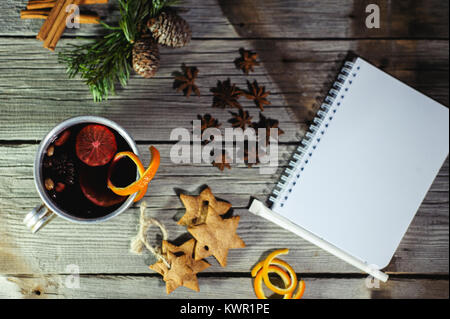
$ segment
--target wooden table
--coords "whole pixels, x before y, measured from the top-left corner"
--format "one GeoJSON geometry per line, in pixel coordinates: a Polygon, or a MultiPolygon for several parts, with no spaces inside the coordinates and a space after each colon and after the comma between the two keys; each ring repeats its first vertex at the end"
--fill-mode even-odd
{"type": "MultiPolygon", "coordinates": [[[[84,84],[78,79],[68,80],[63,65],[57,63],[57,57],[44,49],[35,38],[41,22],[19,20],[19,11],[25,7],[26,0],[3,0],[0,13],[0,297],[53,298],[166,298],[164,284],[160,276],[147,268],[155,260],[150,254],[136,256],[129,253],[130,240],[137,232],[139,209],[135,207],[111,221],[98,225],[76,225],[57,218],[37,235],[32,235],[21,222],[25,214],[40,202],[32,178],[34,156],[40,140],[53,126],[67,118],[79,115],[99,115],[117,121],[134,135],[144,159],[149,158],[148,145],[156,145],[162,153],[162,166],[146,197],[149,216],[156,217],[167,226],[171,241],[186,235],[186,230],[175,223],[184,211],[176,191],[181,190],[195,194],[202,185],[209,185],[217,196],[232,203],[235,215],[242,216],[238,232],[247,244],[248,248],[230,251],[228,268],[222,268],[210,257],[211,268],[199,275],[201,293],[196,293],[180,287],[170,298],[254,298],[250,273],[252,266],[270,251],[286,247],[292,249],[286,259],[307,282],[306,298],[449,298],[449,243],[448,160],[442,169],[387,270],[392,279],[378,289],[368,289],[365,284],[366,276],[347,264],[272,224],[251,215],[247,209],[251,195],[265,201],[317,109],[317,99],[325,93],[348,52],[353,51],[395,76],[445,105],[449,104],[449,82],[448,1],[401,1],[233,0],[186,0],[184,6],[190,10],[182,14],[193,27],[194,39],[188,47],[178,50],[162,49],[161,68],[156,78],[148,80],[133,75],[128,87],[106,102],[95,104],[84,84]],[[260,175],[257,167],[250,169],[238,164],[223,173],[209,165],[173,165],[169,159],[171,129],[178,127],[188,128],[198,114],[210,113],[228,127],[228,110],[212,109],[210,88],[227,77],[242,87],[248,79],[256,79],[272,92],[265,115],[280,120],[280,126],[285,132],[280,141],[281,166],[273,176],[260,175]],[[187,99],[172,89],[172,72],[180,69],[182,62],[200,68],[199,84],[203,96],[187,99]],[[248,77],[236,70],[233,63],[241,47],[257,50],[264,64],[248,77]],[[376,1],[381,7],[381,29],[365,28],[365,6],[376,1]],[[69,265],[78,265],[80,272],[80,289],[67,288],[69,265]]],[[[88,41],[100,31],[99,27],[84,26],[76,32],[67,31],[59,46],[88,41]],[[88,38],[84,40],[74,39],[75,35],[88,38]]],[[[107,6],[98,5],[93,9],[111,21],[118,17],[114,0],[107,6]]],[[[258,109],[245,101],[244,106],[257,119],[258,109]]]]}

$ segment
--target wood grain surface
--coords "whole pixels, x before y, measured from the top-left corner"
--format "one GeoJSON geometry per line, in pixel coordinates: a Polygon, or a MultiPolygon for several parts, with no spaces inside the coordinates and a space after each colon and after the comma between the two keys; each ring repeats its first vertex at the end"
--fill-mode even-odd
{"type": "MultiPolygon", "coordinates": [[[[117,121],[135,137],[145,162],[149,156],[148,147],[155,144],[161,152],[163,164],[146,197],[149,216],[156,217],[167,226],[171,240],[178,244],[189,238],[185,229],[175,223],[184,211],[178,195],[181,191],[197,195],[202,186],[209,185],[217,196],[233,204],[233,214],[242,216],[238,232],[247,244],[247,248],[230,252],[228,267],[223,269],[212,257],[207,260],[213,265],[199,276],[201,292],[197,294],[184,288],[179,289],[169,298],[254,298],[250,275],[251,267],[281,244],[292,252],[285,258],[307,282],[306,298],[448,298],[449,218],[449,161],[445,163],[387,270],[392,279],[378,289],[368,289],[365,284],[366,276],[347,264],[275,225],[251,215],[247,209],[251,197],[266,200],[299,141],[303,136],[320,103],[349,52],[358,54],[394,76],[445,105],[449,104],[449,83],[448,2],[435,0],[377,1],[382,11],[381,30],[365,29],[365,6],[372,1],[220,0],[184,1],[182,16],[192,25],[194,38],[190,45],[182,49],[161,48],[161,69],[153,80],[133,75],[128,86],[103,103],[94,103],[87,88],[79,78],[68,79],[63,65],[34,38],[42,22],[20,20],[19,13],[27,1],[3,0],[0,7],[0,298],[166,298],[164,284],[159,276],[147,268],[155,259],[149,254],[135,256],[129,253],[130,240],[137,232],[139,210],[136,206],[111,221],[95,226],[78,225],[56,218],[37,235],[31,235],[22,223],[23,216],[39,202],[32,177],[34,156],[40,141],[49,130],[64,119],[80,115],[98,115],[117,121]],[[273,175],[260,175],[258,167],[250,169],[240,164],[223,173],[207,164],[173,165],[168,157],[175,142],[170,139],[170,132],[177,127],[190,129],[198,114],[210,113],[228,128],[229,110],[213,109],[210,88],[228,78],[244,88],[247,80],[256,80],[272,93],[264,115],[278,120],[285,133],[280,140],[280,167],[273,175]],[[182,63],[200,68],[198,83],[203,96],[186,98],[172,89],[174,71],[180,70],[182,63]],[[262,63],[249,77],[236,69],[233,63],[241,47],[259,52],[262,63]],[[78,265],[80,272],[80,289],[68,289],[66,283],[68,265],[78,265]]],[[[99,27],[82,25],[81,29],[67,31],[59,44],[61,49],[73,43],[91,41],[103,31],[99,27]]],[[[116,0],[109,4],[85,7],[113,23],[117,18],[116,0]]],[[[260,112],[253,103],[242,100],[245,108],[257,120],[260,112]]],[[[156,242],[158,235],[148,237],[156,242]]]]}

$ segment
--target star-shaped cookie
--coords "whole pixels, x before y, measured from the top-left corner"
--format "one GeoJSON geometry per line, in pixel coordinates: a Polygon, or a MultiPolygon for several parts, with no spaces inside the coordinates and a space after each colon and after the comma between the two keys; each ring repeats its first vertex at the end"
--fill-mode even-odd
{"type": "Polygon", "coordinates": [[[203,224],[206,220],[208,211],[208,207],[212,207],[216,213],[221,216],[228,212],[232,204],[221,201],[216,200],[210,188],[208,187],[197,196],[192,196],[181,194],[180,198],[186,208],[186,212],[184,216],[179,220],[178,224],[188,227],[203,224]]]}
{"type": "Polygon", "coordinates": [[[224,219],[217,214],[211,206],[208,209],[207,219],[204,224],[188,227],[188,230],[193,236],[197,240],[197,244],[195,250],[195,260],[199,260],[213,255],[218,261],[222,267],[226,267],[227,263],[227,258],[229,249],[244,248],[245,244],[241,238],[236,233],[240,219],[240,216],[236,216],[229,219],[224,219]]]}
{"type": "Polygon", "coordinates": [[[197,261],[193,259],[193,253],[196,242],[193,238],[179,247],[171,244],[166,241],[163,241],[162,249],[171,268],[168,268],[164,262],[160,260],[149,268],[157,272],[163,276],[163,279],[166,283],[166,289],[168,295],[180,286],[184,286],[195,291],[199,292],[199,286],[196,274],[204,270],[210,266],[206,261],[201,260],[197,261]]]}

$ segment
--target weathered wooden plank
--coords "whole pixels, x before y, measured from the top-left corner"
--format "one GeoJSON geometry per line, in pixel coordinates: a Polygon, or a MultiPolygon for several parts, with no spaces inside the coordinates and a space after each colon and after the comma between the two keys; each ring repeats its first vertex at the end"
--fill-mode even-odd
{"type": "MultiPolygon", "coordinates": [[[[381,24],[379,29],[368,29],[365,23],[367,15],[366,6],[374,2],[367,0],[342,1],[338,0],[308,0],[304,1],[288,0],[281,1],[273,0],[205,0],[199,1],[187,0],[180,6],[189,10],[182,14],[192,26],[194,37],[201,38],[234,38],[240,35],[244,37],[259,38],[341,38],[359,37],[384,38],[389,37],[402,38],[448,38],[448,2],[436,0],[430,1],[421,0],[417,1],[376,1],[381,10],[380,19],[381,24]]],[[[35,36],[43,22],[28,20],[20,20],[19,16],[20,10],[26,6],[23,0],[4,0],[0,14],[0,35],[35,36]]],[[[116,21],[118,16],[116,0],[112,0],[109,5],[97,5],[89,8],[99,13],[108,22],[116,21]]],[[[95,35],[103,30],[98,26],[83,26],[78,30],[67,30],[65,36],[80,35],[95,35]]]]}
{"type": "MultiPolygon", "coordinates": [[[[32,236],[22,223],[23,215],[39,202],[32,179],[32,164],[37,145],[5,145],[0,147],[0,220],[0,274],[61,273],[68,264],[78,264],[82,273],[143,273],[152,259],[148,254],[144,257],[133,256],[128,253],[129,241],[136,234],[138,215],[137,207],[109,222],[96,226],[74,225],[57,218],[37,236],[32,236]]],[[[182,205],[176,194],[180,190],[196,193],[202,185],[209,185],[218,197],[231,202],[235,208],[234,213],[242,216],[239,233],[248,245],[247,249],[232,251],[229,258],[229,266],[224,270],[213,260],[209,272],[247,272],[269,250],[279,248],[280,243],[292,250],[287,259],[298,270],[307,273],[356,273],[354,268],[274,225],[252,215],[246,209],[252,196],[265,200],[274,186],[282,167],[272,176],[260,175],[258,168],[248,169],[240,166],[223,174],[208,165],[172,165],[169,158],[170,145],[158,145],[162,155],[162,165],[157,178],[153,181],[146,199],[149,206],[149,215],[160,219],[168,228],[171,240],[186,238],[186,230],[175,223],[183,213],[182,205]]],[[[395,273],[448,273],[448,238],[449,234],[448,215],[448,175],[449,165],[447,160],[387,271],[395,273]]],[[[295,146],[280,146],[281,158],[287,157],[295,146]]],[[[144,159],[149,157],[147,145],[139,145],[144,159]]],[[[286,165],[284,158],[280,165],[286,165]]]]}
{"type": "MultiPolygon", "coordinates": [[[[73,225],[61,219],[56,219],[36,236],[29,233],[22,223],[25,211],[33,207],[2,207],[3,232],[0,244],[0,274],[64,273],[67,265],[75,264],[79,266],[82,273],[110,273],[139,274],[147,271],[147,266],[156,260],[147,253],[142,257],[131,255],[129,251],[130,240],[137,233],[139,209],[133,209],[113,220],[98,226],[73,225]]],[[[246,249],[230,251],[227,268],[222,269],[212,257],[207,260],[213,265],[205,272],[247,272],[270,251],[281,248],[290,248],[290,255],[285,258],[296,269],[304,273],[359,273],[356,269],[299,238],[266,221],[255,217],[243,209],[235,209],[234,213],[242,217],[238,233],[248,245],[246,249]]],[[[431,214],[433,207],[423,205],[404,240],[396,253],[392,262],[386,270],[390,273],[448,273],[448,216],[431,214]]],[[[182,209],[175,210],[159,208],[148,208],[149,215],[157,218],[167,226],[171,241],[181,244],[183,239],[189,238],[185,229],[174,222],[184,213],[182,209]]],[[[157,198],[150,196],[146,200],[162,203],[157,198]]],[[[174,203],[179,201],[175,196],[165,200],[174,203]]],[[[156,241],[156,234],[150,237],[156,241]]],[[[226,199],[230,197],[220,196],[226,199]]]]}
{"type": "MultiPolygon", "coordinates": [[[[317,108],[317,99],[328,90],[347,51],[357,51],[374,63],[400,79],[443,103],[448,104],[448,41],[281,41],[272,46],[270,41],[256,41],[251,44],[241,40],[227,42],[215,40],[195,41],[187,48],[179,50],[163,49],[161,70],[155,79],[147,80],[134,75],[127,89],[119,91],[118,96],[99,104],[94,103],[85,85],[78,79],[68,80],[62,65],[57,64],[56,56],[40,49],[38,43],[31,39],[0,39],[0,113],[0,140],[38,140],[57,123],[69,117],[88,114],[105,116],[117,121],[127,128],[137,140],[168,141],[171,129],[178,127],[189,127],[191,120],[196,119],[197,114],[211,113],[224,123],[230,118],[228,111],[211,108],[211,95],[208,88],[215,86],[217,80],[223,80],[229,77],[241,87],[245,87],[247,79],[256,79],[274,93],[270,98],[272,106],[267,107],[266,116],[280,119],[280,125],[286,132],[280,141],[289,142],[299,139],[295,136],[304,131],[306,122],[312,118],[317,108]],[[200,77],[198,81],[203,97],[187,99],[172,89],[172,72],[179,69],[182,62],[200,67],[200,77]],[[256,73],[247,77],[234,67],[233,61],[238,55],[239,47],[257,47],[265,66],[256,69],[256,73]],[[287,103],[294,112],[303,114],[297,119],[283,109],[287,103]],[[375,52],[389,52],[389,58],[384,53],[378,57],[375,52]],[[272,52],[283,52],[280,56],[272,52]]],[[[259,110],[250,102],[242,99],[243,104],[257,119],[259,110]]],[[[63,41],[66,45],[73,40],[63,41]]]]}
{"type": "MultiPolygon", "coordinates": [[[[223,299],[224,297],[234,299],[254,299],[255,295],[252,286],[252,279],[248,277],[239,278],[203,277],[200,273],[199,278],[200,293],[196,293],[184,287],[180,287],[170,295],[165,295],[165,284],[158,276],[80,276],[78,289],[69,288],[74,282],[72,278],[66,275],[34,277],[0,277],[0,298],[49,299],[72,298],[79,299],[103,298],[163,299],[169,298],[186,299],[223,299]]],[[[333,278],[304,278],[306,286],[304,299],[419,299],[446,299],[449,295],[448,279],[416,279],[392,278],[387,284],[381,284],[379,288],[367,288],[364,278],[351,279],[333,278]]]]}
{"type": "MultiPolygon", "coordinates": [[[[228,119],[228,111],[209,109],[211,97],[207,90],[219,79],[230,77],[242,87],[247,79],[235,69],[232,63],[239,47],[254,48],[260,53],[264,64],[251,78],[255,78],[275,93],[266,115],[280,119],[285,131],[282,142],[292,142],[304,131],[304,124],[314,114],[317,94],[328,88],[345,54],[351,49],[402,80],[443,103],[448,105],[448,41],[291,41],[295,39],[345,37],[376,38],[448,38],[448,3],[434,1],[398,2],[382,2],[382,29],[368,32],[363,26],[366,1],[326,1],[258,1],[259,12],[251,9],[255,1],[221,1],[226,14],[235,8],[245,13],[250,8],[253,16],[247,17],[232,12],[232,24],[222,15],[215,0],[206,0],[200,2],[186,1],[191,10],[183,14],[193,27],[195,40],[188,48],[175,51],[164,49],[162,68],[156,79],[150,81],[133,77],[127,90],[103,105],[90,103],[90,95],[80,80],[68,80],[61,65],[33,39],[0,39],[0,141],[29,140],[38,141],[54,124],[70,116],[88,114],[107,116],[121,123],[140,141],[168,141],[169,132],[175,127],[188,127],[197,114],[210,112],[224,122],[228,119]],[[171,72],[178,69],[182,62],[200,66],[202,73],[199,83],[204,96],[199,99],[186,100],[171,89],[171,72]],[[286,104],[306,110],[298,122],[283,109],[286,104]],[[237,39],[239,35],[249,38],[271,38],[267,40],[242,41],[237,39]],[[272,77],[280,87],[273,85],[272,77]]],[[[37,199],[30,174],[35,145],[5,145],[0,148],[7,153],[0,161],[0,274],[50,274],[65,273],[67,264],[78,264],[83,274],[102,273],[147,274],[151,256],[131,257],[128,253],[129,238],[135,235],[138,209],[132,209],[112,222],[96,227],[73,225],[57,219],[37,237],[31,236],[22,225],[23,212],[32,208],[37,199]]],[[[251,266],[270,250],[274,244],[282,242],[291,248],[291,255],[287,258],[298,270],[307,273],[354,273],[355,269],[271,224],[250,215],[245,209],[251,195],[265,200],[277,177],[259,175],[257,169],[249,170],[239,166],[224,175],[207,165],[186,165],[174,168],[168,161],[169,145],[158,145],[163,152],[164,163],[148,197],[149,213],[167,223],[172,238],[184,237],[186,231],[174,223],[183,210],[173,187],[186,188],[191,191],[203,184],[209,184],[219,196],[233,203],[236,213],[242,216],[240,234],[249,245],[245,250],[231,252],[229,268],[221,269],[214,260],[209,273],[226,271],[248,273],[251,266]]],[[[387,271],[397,273],[448,273],[448,161],[446,162],[387,271]]],[[[380,290],[366,292],[362,279],[313,279],[308,283],[317,293],[306,297],[404,297],[448,298],[448,280],[421,280],[396,279],[380,290]]],[[[81,278],[86,287],[74,294],[55,284],[57,292],[52,296],[77,297],[122,297],[136,291],[137,298],[163,297],[163,283],[155,276],[107,276],[97,277],[86,275],[81,278]]],[[[15,19],[23,3],[16,0],[6,0],[0,15],[0,35],[33,36],[42,22],[20,21],[15,19]]],[[[198,296],[211,297],[218,291],[232,297],[242,285],[242,278],[217,278],[201,277],[201,284],[207,288],[198,296]]],[[[19,286],[0,278],[0,296],[10,297],[18,291],[33,294],[36,278],[19,278],[19,286]]],[[[66,33],[67,38],[76,35],[96,35],[100,30],[94,27],[66,33]]],[[[249,284],[244,296],[252,297],[250,279],[246,278],[249,284]]],[[[180,297],[192,298],[191,291],[181,291],[180,297]]],[[[63,276],[52,276],[45,277],[59,282],[63,276]]],[[[257,117],[256,107],[249,107],[251,114],[257,117]]],[[[147,145],[142,145],[144,156],[148,158],[147,145]]],[[[47,298],[53,292],[49,290],[40,295],[47,298]]],[[[293,147],[285,147],[282,152],[288,154],[293,147]]],[[[113,11],[109,17],[112,21],[118,14],[113,11]]]]}
{"type": "MultiPolygon", "coordinates": [[[[188,0],[183,2],[181,15],[189,22],[194,33],[195,37],[228,37],[235,38],[237,36],[232,26],[224,16],[215,0],[204,0],[200,1],[188,0]]],[[[0,36],[35,36],[42,25],[42,21],[36,20],[20,20],[20,10],[25,9],[26,3],[21,0],[7,0],[3,1],[2,8],[0,15],[1,27],[0,36]]],[[[84,7],[80,10],[89,10],[98,13],[105,22],[113,24],[118,21],[119,16],[117,0],[111,0],[107,5],[91,5],[88,7],[84,7]]],[[[81,25],[79,29],[66,29],[64,36],[92,36],[104,33],[104,28],[98,25],[81,25]]]]}
{"type": "Polygon", "coordinates": [[[260,54],[265,67],[268,73],[278,86],[287,103],[295,113],[300,122],[304,122],[313,117],[319,104],[317,98],[322,97],[329,89],[346,56],[350,52],[360,56],[402,81],[425,94],[448,106],[449,102],[448,88],[449,84],[449,58],[448,41],[373,40],[343,41],[315,41],[255,41],[250,42],[260,54]]]}
{"type": "Polygon", "coordinates": [[[380,9],[380,28],[368,29],[365,18],[370,14],[366,12],[366,7],[374,2],[369,0],[337,1],[328,1],[324,0],[314,1],[307,1],[285,0],[281,2],[276,0],[218,0],[225,14],[242,37],[257,38],[362,38],[386,38],[391,37],[402,38],[429,38],[441,37],[448,38],[448,3],[441,1],[389,1],[385,0],[376,2],[380,9]]]}
{"type": "MultiPolygon", "coordinates": [[[[40,139],[49,128],[44,124],[52,120],[60,121],[66,118],[82,114],[105,115],[127,126],[124,120],[128,118],[130,122],[129,128],[132,135],[139,140],[169,141],[171,130],[179,127],[192,128],[191,121],[197,119],[198,114],[210,113],[225,124],[231,116],[227,110],[211,109],[212,96],[208,89],[215,86],[218,80],[224,80],[230,77],[240,86],[246,87],[246,78],[235,67],[233,61],[239,55],[238,50],[240,46],[246,46],[245,42],[239,41],[233,49],[220,44],[222,51],[214,48],[219,42],[195,42],[203,49],[203,53],[199,52],[199,58],[195,59],[195,48],[185,49],[186,56],[190,57],[185,63],[200,62],[195,63],[206,76],[201,75],[198,83],[203,94],[201,98],[193,97],[188,99],[174,91],[172,87],[173,81],[172,72],[180,69],[181,63],[185,62],[184,55],[173,54],[171,50],[166,50],[163,60],[165,64],[157,78],[151,81],[146,81],[136,76],[130,82],[129,88],[135,87],[133,91],[123,91],[125,95],[119,96],[101,104],[93,103],[86,86],[79,80],[69,80],[65,74],[63,65],[57,65],[56,56],[40,51],[33,40],[25,40],[28,45],[20,41],[13,40],[19,52],[23,51],[24,65],[26,76],[18,78],[16,74],[8,71],[15,62],[9,57],[14,45],[5,46],[1,51],[1,68],[5,70],[0,82],[2,110],[0,139],[6,140],[15,139],[40,139]],[[21,125],[20,129],[14,127],[16,121],[26,121],[30,125],[21,125]],[[46,63],[51,68],[42,68],[46,63]],[[38,71],[33,65],[37,61],[38,71]],[[15,79],[13,85],[7,84],[15,79]],[[226,57],[219,52],[226,52],[226,57]],[[134,100],[123,103],[130,98],[134,100]]],[[[281,95],[275,93],[270,99],[273,104],[266,112],[266,116],[279,119],[283,123],[287,124],[284,129],[286,133],[282,138],[282,142],[296,140],[296,134],[301,130],[299,124],[294,122],[282,107],[285,103],[281,95]]],[[[278,92],[276,87],[260,67],[259,73],[251,77],[273,92],[278,92]]],[[[242,99],[243,106],[250,110],[256,121],[259,115],[257,107],[249,101],[242,99]]]]}
{"type": "MultiPolygon", "coordinates": [[[[160,179],[154,181],[159,183],[157,188],[156,185],[151,193],[158,196],[167,196],[174,195],[172,181],[167,178],[179,178],[187,181],[191,180],[192,184],[200,186],[202,179],[212,179],[217,186],[226,181],[233,181],[232,185],[223,185],[224,194],[268,194],[278,177],[287,166],[289,160],[296,146],[279,145],[279,166],[274,174],[268,175],[260,174],[262,165],[249,168],[242,164],[232,164],[233,169],[222,172],[206,163],[196,164],[173,164],[170,155],[173,145],[162,144],[155,146],[161,151],[161,166],[158,172],[160,179]],[[242,188],[242,185],[254,185],[251,189],[242,188]]],[[[0,150],[2,154],[0,158],[0,174],[1,182],[0,193],[3,198],[34,198],[35,194],[28,191],[34,188],[33,180],[33,166],[35,153],[38,145],[0,145],[0,150]],[[12,184],[6,181],[13,178],[12,184]]],[[[449,187],[448,176],[449,172],[448,161],[446,161],[430,190],[430,204],[444,204],[449,202],[445,194],[449,187]]],[[[148,144],[138,146],[145,163],[150,156],[148,148],[148,144]]],[[[239,207],[245,207],[247,203],[235,203],[239,207]]]]}

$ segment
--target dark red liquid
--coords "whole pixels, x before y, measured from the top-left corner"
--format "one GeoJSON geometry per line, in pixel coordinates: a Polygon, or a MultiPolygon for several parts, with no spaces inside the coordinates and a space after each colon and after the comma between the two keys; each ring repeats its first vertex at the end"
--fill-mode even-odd
{"type": "MultiPolygon", "coordinates": [[[[91,167],[82,162],[76,154],[75,145],[77,136],[80,130],[91,123],[69,127],[70,137],[62,146],[56,146],[53,142],[50,147],[54,148],[53,155],[47,149],[42,166],[44,183],[45,184],[46,179],[51,179],[55,187],[50,190],[46,187],[46,192],[59,209],[72,216],[87,219],[93,219],[103,217],[109,215],[120,207],[126,199],[118,197],[107,188],[107,174],[110,163],[100,167],[91,167]],[[99,198],[94,198],[94,201],[88,199],[85,194],[87,189],[101,189],[101,194],[93,193],[99,198]],[[101,207],[93,202],[105,203],[118,202],[108,207],[101,207]],[[85,193],[83,192],[79,181],[83,182],[85,193]],[[61,192],[61,184],[65,186],[61,192]]],[[[122,187],[127,186],[135,181],[137,177],[137,173],[136,166],[129,160],[123,159],[115,167],[111,179],[115,186],[122,187]]],[[[132,151],[131,147],[128,144],[114,129],[108,128],[115,135],[117,146],[117,152],[132,151]]],[[[59,137],[65,133],[63,132],[59,137]]]]}

